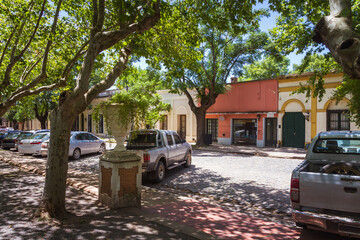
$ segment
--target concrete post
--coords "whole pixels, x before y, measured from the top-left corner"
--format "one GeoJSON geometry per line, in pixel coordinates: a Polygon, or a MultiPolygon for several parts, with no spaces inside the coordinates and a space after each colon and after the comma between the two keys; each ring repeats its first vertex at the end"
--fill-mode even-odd
{"type": "Polygon", "coordinates": [[[114,209],[116,208],[133,207],[141,208],[141,180],[142,172],[141,157],[131,151],[106,151],[105,154],[100,157],[100,173],[99,196],[99,202],[114,209]]]}

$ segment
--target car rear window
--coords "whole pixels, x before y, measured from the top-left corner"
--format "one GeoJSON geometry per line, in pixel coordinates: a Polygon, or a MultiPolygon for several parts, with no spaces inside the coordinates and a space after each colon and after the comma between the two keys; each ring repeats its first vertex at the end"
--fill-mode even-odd
{"type": "Polygon", "coordinates": [[[314,146],[313,151],[315,153],[327,153],[332,154],[336,153],[347,154],[360,154],[360,139],[345,139],[336,138],[332,139],[318,139],[314,146]]]}
{"type": "Polygon", "coordinates": [[[43,139],[49,135],[46,133],[37,133],[39,134],[35,134],[29,138],[33,139],[43,139]]]}
{"type": "Polygon", "coordinates": [[[15,138],[21,133],[17,132],[15,133],[10,133],[4,138],[6,139],[10,139],[15,138]]]}
{"type": "Polygon", "coordinates": [[[138,133],[132,134],[132,135],[129,140],[129,145],[134,146],[141,146],[156,147],[156,139],[157,133],[155,132],[148,132],[144,133],[138,133]]]}

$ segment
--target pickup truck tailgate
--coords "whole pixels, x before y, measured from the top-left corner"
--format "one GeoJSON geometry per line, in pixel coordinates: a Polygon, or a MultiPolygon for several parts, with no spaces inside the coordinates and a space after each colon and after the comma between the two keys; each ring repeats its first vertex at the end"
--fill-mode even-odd
{"type": "Polygon", "coordinates": [[[360,176],[355,176],[308,172],[300,172],[299,181],[300,179],[300,205],[302,206],[325,209],[360,213],[360,176]]]}

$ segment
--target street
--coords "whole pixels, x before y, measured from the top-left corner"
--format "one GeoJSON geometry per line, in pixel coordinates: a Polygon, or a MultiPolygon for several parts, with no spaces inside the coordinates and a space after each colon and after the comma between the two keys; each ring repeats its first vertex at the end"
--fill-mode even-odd
{"type": "MultiPolygon", "coordinates": [[[[191,197],[199,202],[208,203],[218,207],[230,210],[266,221],[278,223],[291,227],[295,227],[289,213],[289,192],[288,188],[292,169],[299,164],[302,160],[263,157],[234,154],[226,154],[202,151],[195,150],[193,154],[193,165],[189,168],[178,167],[167,172],[165,180],[160,183],[154,183],[144,178],[143,185],[177,195],[191,197]]],[[[78,160],[69,160],[69,170],[72,169],[97,176],[99,163],[99,154],[83,156],[78,160]]],[[[347,239],[334,235],[305,229],[300,231],[299,239],[347,239]]],[[[26,156],[21,156],[16,152],[12,152],[15,158],[24,159],[24,162],[45,163],[46,158],[26,156]]]]}

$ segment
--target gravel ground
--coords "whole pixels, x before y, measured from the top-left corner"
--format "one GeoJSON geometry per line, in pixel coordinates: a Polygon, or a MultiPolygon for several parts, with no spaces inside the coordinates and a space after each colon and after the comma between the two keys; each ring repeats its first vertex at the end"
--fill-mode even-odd
{"type": "MultiPolygon", "coordinates": [[[[167,176],[163,182],[157,184],[144,180],[143,184],[147,186],[180,194],[190,194],[194,197],[197,197],[210,199],[230,209],[245,212],[257,216],[263,215],[277,218],[281,223],[293,224],[290,218],[289,191],[289,185],[292,171],[302,160],[274,158],[245,155],[231,154],[227,154],[194,150],[193,157],[193,163],[191,167],[186,169],[182,167],[176,168],[167,172],[167,176]]],[[[69,167],[83,172],[94,173],[98,172],[98,163],[99,155],[91,155],[76,161],[69,161],[69,167]]]]}

